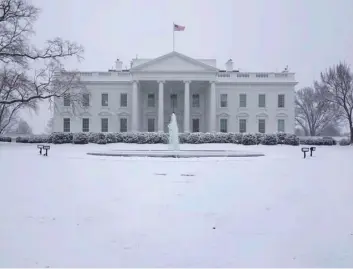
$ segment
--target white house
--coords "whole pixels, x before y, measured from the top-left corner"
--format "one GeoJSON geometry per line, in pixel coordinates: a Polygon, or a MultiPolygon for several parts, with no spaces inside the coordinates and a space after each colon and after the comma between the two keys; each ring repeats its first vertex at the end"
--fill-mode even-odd
{"type": "Polygon", "coordinates": [[[180,132],[250,132],[273,133],[279,131],[293,133],[295,124],[294,119],[294,90],[296,83],[294,73],[290,73],[286,70],[280,73],[272,72],[241,72],[234,70],[232,60],[227,61],[225,71],[217,68],[215,59],[194,59],[175,51],[154,59],[133,59],[129,70],[122,69],[122,61],[116,60],[116,69],[105,72],[80,72],[80,79],[84,82],[89,93],[83,95],[84,107],[77,113],[73,113],[69,98],[56,100],[58,109],[54,113],[54,131],[61,132],[146,132],[167,131],[171,113],[176,113],[180,132]]]}

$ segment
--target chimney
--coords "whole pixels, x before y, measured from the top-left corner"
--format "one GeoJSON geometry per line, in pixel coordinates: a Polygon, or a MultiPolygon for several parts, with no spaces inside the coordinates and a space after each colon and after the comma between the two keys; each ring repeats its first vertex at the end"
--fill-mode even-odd
{"type": "Polygon", "coordinates": [[[226,71],[228,72],[232,72],[233,70],[233,63],[232,59],[229,59],[226,63],[226,71]]]}
{"type": "Polygon", "coordinates": [[[116,71],[122,71],[122,66],[123,62],[118,59],[117,59],[115,63],[116,67],[116,71]]]}

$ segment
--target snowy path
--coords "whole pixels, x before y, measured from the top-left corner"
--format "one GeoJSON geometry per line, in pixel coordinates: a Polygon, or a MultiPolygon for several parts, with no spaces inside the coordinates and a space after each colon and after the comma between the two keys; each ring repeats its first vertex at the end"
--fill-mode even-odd
{"type": "Polygon", "coordinates": [[[0,142],[0,267],[234,267],[353,267],[353,204],[352,147],[318,147],[314,157],[304,160],[299,147],[279,146],[189,145],[184,148],[226,148],[265,153],[265,157],[252,158],[162,159],[103,157],[88,156],[84,153],[92,150],[149,148],[160,149],[165,145],[54,145],[47,158],[39,155],[35,145],[6,144],[0,142]]]}

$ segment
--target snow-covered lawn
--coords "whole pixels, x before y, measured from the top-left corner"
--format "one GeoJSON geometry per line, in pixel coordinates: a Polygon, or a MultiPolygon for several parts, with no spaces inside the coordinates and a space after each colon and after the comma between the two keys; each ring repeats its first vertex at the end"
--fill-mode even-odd
{"type": "Polygon", "coordinates": [[[280,146],[198,145],[182,145],[189,149],[201,148],[234,149],[266,153],[266,157],[248,158],[170,159],[102,157],[88,156],[86,152],[107,149],[165,148],[165,145],[53,145],[48,157],[39,156],[36,145],[0,143],[0,267],[217,267],[353,267],[353,176],[352,169],[353,147],[318,147],[313,158],[303,159],[300,147],[280,146]]]}

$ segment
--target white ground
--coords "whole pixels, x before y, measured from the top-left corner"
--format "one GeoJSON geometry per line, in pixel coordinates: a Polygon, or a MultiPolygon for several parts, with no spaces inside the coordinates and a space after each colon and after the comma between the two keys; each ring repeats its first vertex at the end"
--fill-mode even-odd
{"type": "Polygon", "coordinates": [[[353,267],[353,176],[352,169],[353,147],[318,147],[313,158],[303,159],[300,147],[280,146],[259,146],[213,145],[181,146],[190,149],[201,148],[234,149],[264,152],[266,157],[248,158],[194,159],[163,159],[99,157],[85,155],[87,151],[107,149],[165,148],[165,145],[53,145],[48,157],[39,156],[35,145],[0,143],[0,267],[239,267],[353,267]]]}

